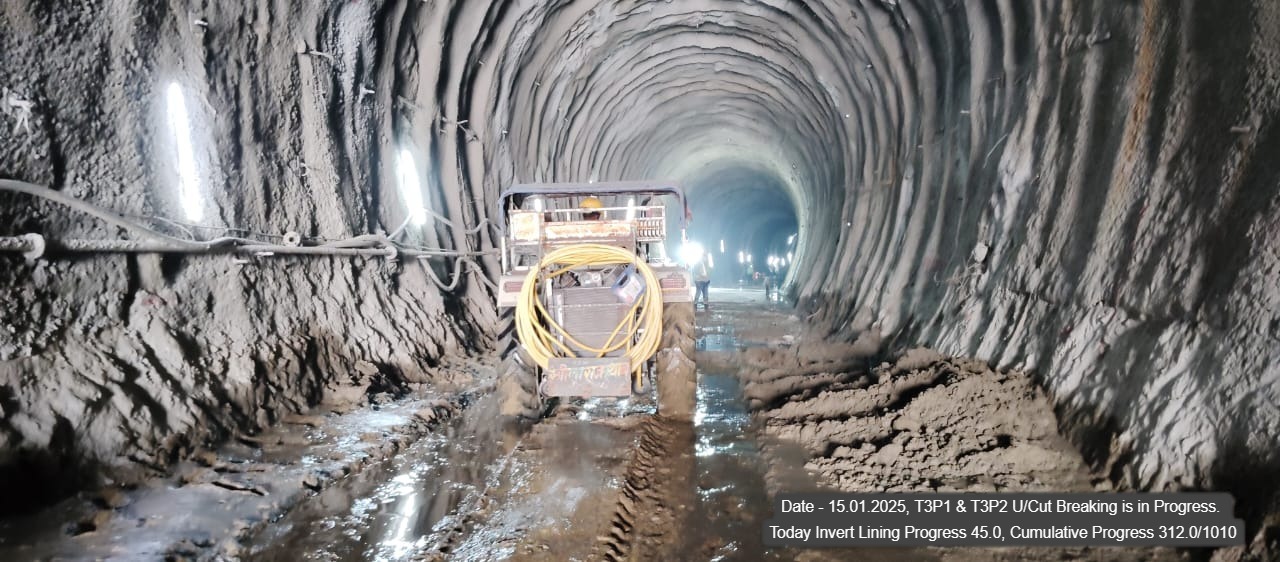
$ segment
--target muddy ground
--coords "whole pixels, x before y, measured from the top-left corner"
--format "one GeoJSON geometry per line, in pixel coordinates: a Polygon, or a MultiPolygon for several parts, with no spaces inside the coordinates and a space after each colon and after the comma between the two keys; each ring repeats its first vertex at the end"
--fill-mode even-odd
{"type": "Polygon", "coordinates": [[[802,331],[802,320],[754,290],[715,291],[715,307],[698,315],[699,400],[693,425],[657,419],[650,398],[576,400],[561,402],[547,419],[529,428],[499,427],[491,394],[493,368],[479,365],[447,387],[418,389],[416,396],[352,411],[318,411],[261,436],[245,437],[183,465],[148,486],[83,494],[35,516],[0,524],[0,559],[380,560],[809,560],[1206,560],[1208,553],[1153,549],[765,549],[760,532],[774,493],[800,491],[1107,491],[1111,484],[1091,474],[1078,454],[1057,432],[1057,423],[1044,393],[1023,373],[995,373],[981,363],[917,349],[882,362],[873,334],[848,343],[823,341],[802,331]]]}

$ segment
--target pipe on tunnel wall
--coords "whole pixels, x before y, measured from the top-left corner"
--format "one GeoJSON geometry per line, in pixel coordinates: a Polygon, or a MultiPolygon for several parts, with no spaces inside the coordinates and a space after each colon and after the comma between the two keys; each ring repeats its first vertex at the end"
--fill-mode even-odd
{"type": "MultiPolygon", "coordinates": [[[[1145,489],[1245,486],[1278,467],[1280,294],[1275,291],[1280,241],[1276,129],[1280,6],[1264,0],[1163,2],[931,1],[450,2],[268,3],[145,6],[111,0],[58,13],[37,2],[4,4],[0,84],[37,105],[25,119],[35,132],[7,137],[17,149],[0,153],[0,171],[118,208],[174,213],[152,106],[156,85],[180,77],[200,103],[190,104],[207,122],[211,226],[285,224],[297,231],[343,238],[400,224],[407,214],[396,194],[395,154],[407,145],[420,155],[427,205],[459,224],[478,224],[501,189],[513,183],[660,178],[697,183],[695,217],[717,214],[717,201],[787,201],[801,235],[793,275],[797,302],[836,338],[878,328],[897,346],[923,345],[1035,372],[1053,397],[1062,423],[1093,465],[1118,482],[1145,489]],[[712,173],[746,162],[768,180],[716,182],[712,173]],[[207,26],[187,25],[196,11],[207,26]]],[[[112,258],[93,262],[2,271],[0,285],[21,308],[6,319],[17,331],[0,345],[0,389],[32,421],[4,426],[2,449],[50,450],[60,438],[85,458],[117,458],[128,452],[177,450],[164,439],[189,434],[209,415],[220,429],[266,422],[256,413],[312,401],[320,391],[263,393],[256,376],[295,356],[288,388],[321,388],[359,357],[413,372],[487,328],[492,314],[484,287],[471,283],[457,296],[438,294],[425,277],[347,266],[322,274],[305,268],[248,274],[112,258]],[[70,405],[136,370],[183,413],[160,425],[84,406],[40,418],[61,393],[70,405]],[[155,426],[139,444],[75,429],[99,421],[109,426],[155,426]],[[184,387],[196,372],[233,371],[231,390],[184,387]],[[355,350],[328,344],[323,333],[354,325],[367,332],[355,350]],[[144,291],[187,303],[159,311],[140,307],[144,291]],[[210,323],[211,302],[230,303],[235,319],[210,323]],[[179,341],[167,347],[209,352],[154,352],[157,332],[179,341]],[[200,406],[224,401],[229,394],[233,414],[203,414],[200,406]],[[72,372],[104,372],[96,386],[76,382],[72,372]],[[37,369],[50,374],[47,382],[18,384],[37,369]],[[410,342],[409,353],[387,356],[391,342],[410,342]],[[247,331],[263,343],[251,349],[235,338],[247,331]],[[364,314],[371,307],[393,311],[386,321],[364,314]],[[298,286],[319,299],[297,300],[298,286]]],[[[104,232],[1,198],[6,234],[41,231],[71,238],[104,232]]],[[[494,232],[425,227],[411,233],[417,244],[459,250],[492,248],[494,232]]],[[[1274,497],[1275,489],[1249,489],[1251,497],[1274,497]]],[[[142,400],[120,389],[122,405],[142,400]]]]}

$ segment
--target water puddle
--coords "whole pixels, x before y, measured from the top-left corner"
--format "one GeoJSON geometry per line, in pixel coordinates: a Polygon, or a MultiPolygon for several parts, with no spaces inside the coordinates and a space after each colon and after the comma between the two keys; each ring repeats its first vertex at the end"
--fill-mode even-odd
{"type": "MultiPolygon", "coordinates": [[[[932,560],[931,556],[899,549],[828,549],[808,550],[765,548],[761,529],[772,512],[771,492],[803,492],[826,491],[804,467],[809,455],[800,445],[769,438],[756,431],[741,393],[740,380],[729,367],[700,369],[697,408],[694,421],[698,504],[695,522],[700,530],[684,549],[691,559],[718,561],[773,561],[794,560],[803,555],[809,560],[932,560]]],[[[738,325],[757,328],[740,322],[748,307],[731,305],[704,319],[697,350],[709,354],[734,353],[744,346],[735,329],[738,325]]]]}
{"type": "Polygon", "coordinates": [[[629,459],[634,438],[634,428],[615,428],[605,420],[580,421],[574,414],[542,421],[523,437],[516,453],[489,495],[492,509],[449,553],[448,560],[468,561],[517,560],[523,561],[546,560],[550,561],[585,560],[596,544],[603,524],[613,515],[620,473],[629,459]]]}
{"type": "Polygon", "coordinates": [[[702,536],[691,547],[711,560],[757,560],[763,549],[760,527],[770,509],[764,478],[764,464],[750,431],[750,417],[739,396],[739,384],[736,375],[720,373],[701,373],[699,379],[698,404],[694,423],[698,505],[697,520],[708,523],[701,530],[702,536]]]}
{"type": "Polygon", "coordinates": [[[254,537],[247,548],[250,560],[303,560],[327,562],[404,560],[431,547],[452,533],[462,531],[458,513],[477,503],[502,465],[497,459],[506,450],[499,439],[485,438],[471,426],[483,408],[471,408],[448,425],[414,443],[391,460],[330,486],[254,537]]]}
{"type": "MultiPolygon", "coordinates": [[[[696,519],[706,523],[688,546],[697,557],[717,561],[740,560],[759,560],[764,552],[760,529],[771,508],[764,478],[765,465],[752,431],[750,414],[741,398],[740,380],[734,373],[699,369],[697,407],[694,420],[698,504],[696,519]]],[[[702,319],[697,349],[703,352],[733,352],[737,344],[732,328],[720,314],[702,319]]]]}

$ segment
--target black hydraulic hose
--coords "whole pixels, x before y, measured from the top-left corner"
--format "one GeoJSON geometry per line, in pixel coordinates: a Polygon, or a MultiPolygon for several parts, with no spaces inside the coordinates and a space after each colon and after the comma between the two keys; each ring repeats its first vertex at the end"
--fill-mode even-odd
{"type": "MultiPolygon", "coordinates": [[[[484,284],[496,291],[496,284],[485,276],[483,268],[468,257],[495,254],[496,250],[463,251],[398,245],[391,237],[379,234],[367,234],[345,239],[328,241],[312,246],[274,244],[238,237],[221,237],[206,241],[189,240],[158,232],[146,226],[88,202],[43,186],[17,180],[0,178],[0,190],[26,194],[54,202],[142,236],[151,240],[95,240],[73,239],[58,241],[56,246],[63,250],[87,252],[178,253],[237,253],[299,255],[375,256],[394,258],[398,255],[420,259],[435,257],[454,257],[450,283],[443,282],[428,263],[424,265],[430,278],[441,290],[452,291],[460,284],[464,266],[473,269],[484,284]]],[[[0,251],[30,252],[37,249],[37,242],[28,237],[0,237],[0,251]]],[[[467,232],[475,233],[487,223],[487,219],[467,232]]],[[[457,227],[446,218],[433,214],[452,228],[457,227]]],[[[40,246],[36,254],[43,252],[43,238],[36,236],[40,246]]]]}
{"type": "Polygon", "coordinates": [[[221,237],[206,241],[193,241],[175,237],[158,232],[138,223],[124,218],[90,203],[43,186],[10,179],[0,179],[0,189],[39,197],[95,217],[107,223],[147,237],[183,248],[196,251],[205,251],[242,242],[255,243],[250,240],[232,237],[221,237]]]}
{"type": "MultiPolygon", "coordinates": [[[[429,209],[423,210],[437,220],[443,223],[451,229],[457,230],[460,228],[446,217],[429,209]]],[[[412,215],[410,215],[387,237],[392,240],[396,239],[408,226],[412,220],[412,215]]],[[[474,235],[491,222],[487,218],[481,219],[474,227],[461,231],[465,235],[474,235]]]]}

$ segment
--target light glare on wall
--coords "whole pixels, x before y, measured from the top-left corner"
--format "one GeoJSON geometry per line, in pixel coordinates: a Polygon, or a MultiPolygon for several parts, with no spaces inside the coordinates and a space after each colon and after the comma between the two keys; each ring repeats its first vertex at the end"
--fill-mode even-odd
{"type": "Polygon", "coordinates": [[[188,220],[198,222],[203,220],[203,206],[201,201],[199,180],[191,135],[189,116],[181,87],[175,82],[169,85],[167,91],[167,106],[169,122],[174,138],[177,157],[176,167],[179,179],[179,192],[183,208],[188,220]]]}
{"type": "Polygon", "coordinates": [[[427,215],[420,187],[420,179],[411,152],[407,149],[400,149],[397,167],[401,192],[408,213],[413,223],[420,226],[426,223],[427,215]]]}

